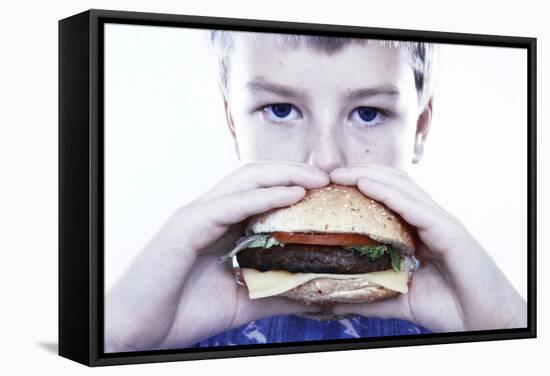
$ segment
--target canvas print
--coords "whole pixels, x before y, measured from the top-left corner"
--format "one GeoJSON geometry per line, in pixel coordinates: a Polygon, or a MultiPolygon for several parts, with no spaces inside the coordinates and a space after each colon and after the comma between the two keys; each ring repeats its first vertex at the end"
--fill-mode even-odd
{"type": "Polygon", "coordinates": [[[103,36],[104,251],[104,353],[352,340],[468,332],[527,327],[527,53],[526,49],[379,39],[106,23],[103,36]]]}

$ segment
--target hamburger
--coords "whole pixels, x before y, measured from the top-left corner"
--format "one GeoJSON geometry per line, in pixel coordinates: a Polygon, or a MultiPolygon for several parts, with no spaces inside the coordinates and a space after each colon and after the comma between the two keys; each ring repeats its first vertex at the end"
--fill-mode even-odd
{"type": "Polygon", "coordinates": [[[413,230],[401,217],[382,204],[366,196],[354,187],[334,185],[309,190],[301,201],[289,207],[276,209],[251,217],[246,224],[245,236],[238,240],[236,246],[232,251],[221,257],[220,261],[232,260],[237,282],[247,287],[250,299],[256,299],[280,295],[309,304],[329,306],[334,303],[366,303],[393,297],[401,293],[407,293],[418,261],[414,258],[415,246],[413,230]]]}

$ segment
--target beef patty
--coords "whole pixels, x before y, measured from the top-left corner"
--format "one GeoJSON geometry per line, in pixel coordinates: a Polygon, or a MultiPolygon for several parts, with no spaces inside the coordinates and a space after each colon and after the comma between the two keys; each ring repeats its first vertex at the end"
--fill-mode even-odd
{"type": "Polygon", "coordinates": [[[274,270],[285,270],[291,272],[345,274],[351,274],[366,273],[391,269],[391,257],[386,253],[374,260],[367,256],[336,246],[289,244],[282,247],[276,246],[269,248],[250,248],[240,251],[237,255],[237,260],[240,267],[253,268],[261,271],[274,270]]]}

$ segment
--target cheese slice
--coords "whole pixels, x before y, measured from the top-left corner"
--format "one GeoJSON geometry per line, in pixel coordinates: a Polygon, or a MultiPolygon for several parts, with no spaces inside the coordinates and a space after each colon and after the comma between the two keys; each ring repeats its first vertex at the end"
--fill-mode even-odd
{"type": "Polygon", "coordinates": [[[287,271],[278,270],[274,270],[262,272],[251,268],[240,268],[248,289],[250,299],[263,298],[280,294],[290,290],[311,280],[319,278],[344,279],[350,279],[361,278],[389,289],[403,293],[408,293],[408,273],[403,271],[397,272],[392,269],[383,271],[359,274],[335,274],[313,273],[291,273],[287,271]]]}

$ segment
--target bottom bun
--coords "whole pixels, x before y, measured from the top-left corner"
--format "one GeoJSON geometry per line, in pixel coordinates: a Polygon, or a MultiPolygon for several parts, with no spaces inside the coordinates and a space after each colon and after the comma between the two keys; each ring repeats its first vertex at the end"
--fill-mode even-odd
{"type": "Polygon", "coordinates": [[[368,303],[396,296],[399,292],[385,288],[381,286],[360,278],[343,280],[326,278],[318,278],[305,283],[279,295],[308,304],[351,303],[368,303]]]}

